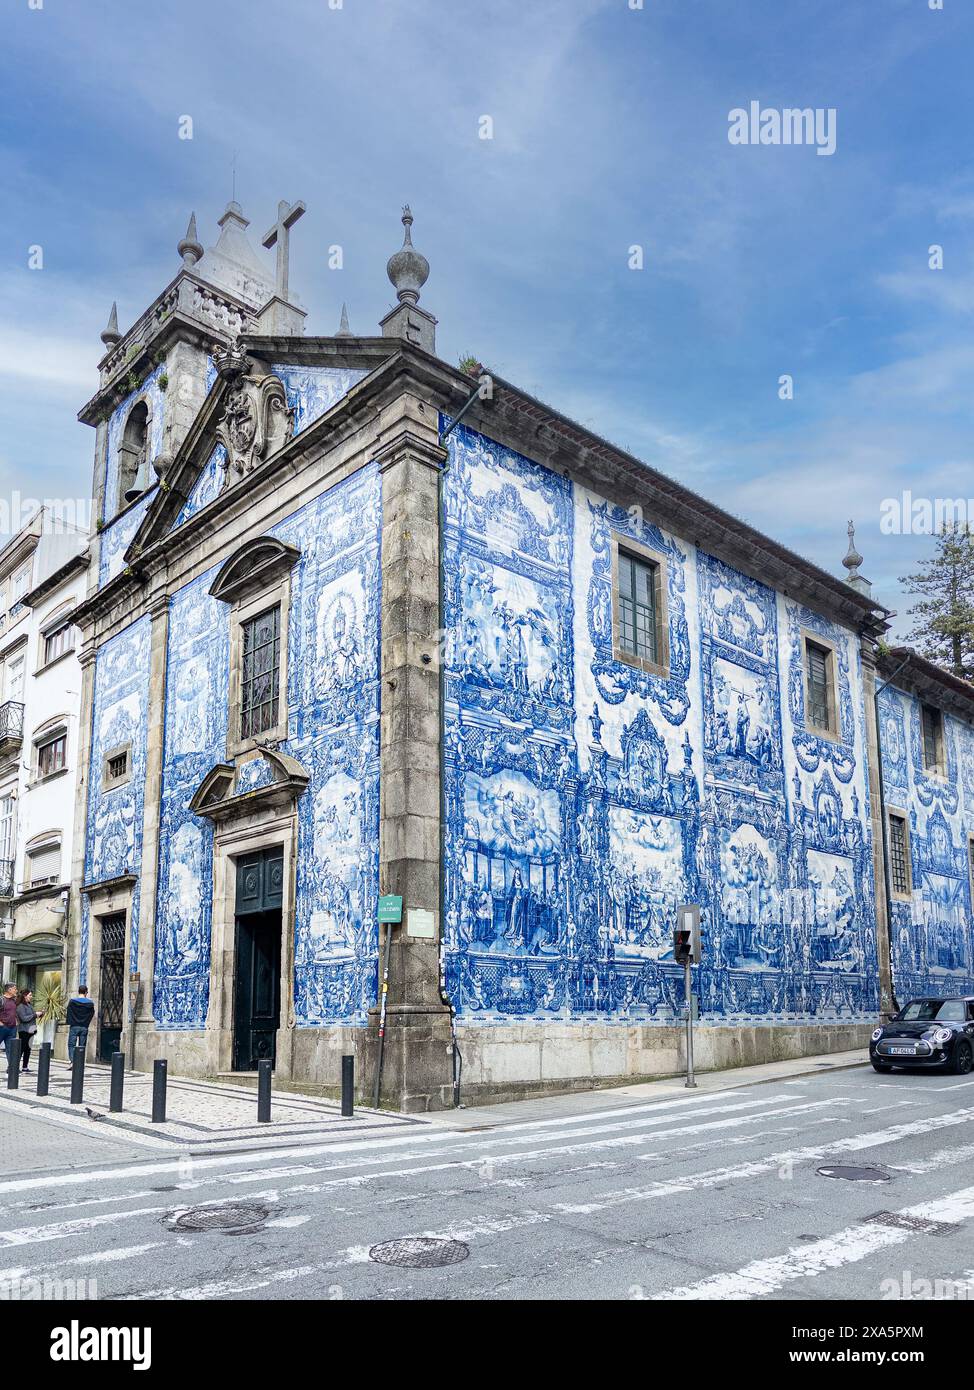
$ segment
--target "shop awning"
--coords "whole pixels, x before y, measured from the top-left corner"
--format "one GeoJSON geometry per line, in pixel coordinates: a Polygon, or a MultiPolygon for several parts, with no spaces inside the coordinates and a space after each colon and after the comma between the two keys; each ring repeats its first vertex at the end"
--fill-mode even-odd
{"type": "Polygon", "coordinates": [[[5,958],[18,965],[46,965],[57,969],[62,963],[64,948],[64,940],[60,935],[37,933],[28,937],[14,940],[0,939],[0,958],[5,958]]]}

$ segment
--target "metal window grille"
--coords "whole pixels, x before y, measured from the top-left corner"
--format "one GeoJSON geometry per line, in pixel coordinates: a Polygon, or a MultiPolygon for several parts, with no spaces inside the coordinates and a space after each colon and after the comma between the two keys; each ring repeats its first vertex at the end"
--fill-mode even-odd
{"type": "Polygon", "coordinates": [[[941,762],[941,738],[942,724],[940,711],[932,707],[924,705],[921,712],[922,724],[923,755],[924,767],[933,770],[939,769],[941,762]]]}
{"type": "Polygon", "coordinates": [[[891,880],[893,892],[902,895],[910,895],[910,877],[907,846],[906,824],[903,817],[891,814],[889,820],[890,856],[891,880]]]}
{"type": "Polygon", "coordinates": [[[110,780],[114,780],[122,777],[126,775],[128,770],[128,753],[124,752],[108,759],[107,770],[107,775],[110,780]]]}
{"type": "Polygon", "coordinates": [[[657,593],[659,569],[657,565],[640,560],[620,550],[618,560],[620,643],[622,649],[632,655],[653,662],[658,662],[658,608],[657,593]]]}
{"type": "Polygon", "coordinates": [[[241,738],[254,737],[275,727],[278,721],[280,662],[280,607],[276,606],[242,624],[243,644],[241,690],[241,738]]]}
{"type": "Polygon", "coordinates": [[[809,708],[808,713],[809,722],[815,727],[826,730],[832,730],[832,703],[830,673],[830,654],[826,649],[808,641],[806,645],[806,664],[809,708]]]}

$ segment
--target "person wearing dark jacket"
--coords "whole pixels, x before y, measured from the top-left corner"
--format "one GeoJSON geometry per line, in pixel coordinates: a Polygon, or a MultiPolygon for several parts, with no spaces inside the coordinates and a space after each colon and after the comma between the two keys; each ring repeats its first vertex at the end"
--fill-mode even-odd
{"type": "Polygon", "coordinates": [[[17,1008],[17,1024],[20,1042],[21,1069],[24,1073],[29,1071],[29,1059],[33,1038],[37,1031],[37,1021],[44,1016],[35,1012],[32,1003],[32,990],[26,989],[19,992],[17,1008]]]}
{"type": "Polygon", "coordinates": [[[66,1016],[69,1031],[68,1042],[68,1059],[72,1057],[76,1047],[86,1048],[87,1042],[87,1034],[95,1009],[93,1001],[88,998],[88,985],[80,985],[77,994],[71,997],[67,1005],[66,1016]]]}
{"type": "Polygon", "coordinates": [[[8,1066],[12,1064],[17,1052],[18,1043],[17,1028],[17,987],[12,983],[7,983],[3,987],[2,997],[0,997],[0,1043],[4,1047],[8,1066]]]}

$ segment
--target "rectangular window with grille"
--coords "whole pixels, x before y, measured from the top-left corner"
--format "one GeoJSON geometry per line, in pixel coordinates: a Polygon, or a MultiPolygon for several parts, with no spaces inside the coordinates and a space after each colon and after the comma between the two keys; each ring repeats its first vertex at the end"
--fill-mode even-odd
{"type": "Polygon", "coordinates": [[[619,549],[618,555],[618,593],[619,643],[623,652],[655,664],[659,662],[659,566],[619,549]]]}
{"type": "Polygon", "coordinates": [[[814,728],[831,733],[836,733],[832,654],[829,649],[806,638],[805,645],[805,655],[807,699],[806,722],[814,728]]]}
{"type": "Polygon", "coordinates": [[[908,898],[911,893],[911,878],[906,820],[904,816],[890,811],[888,819],[889,825],[890,867],[891,886],[894,896],[908,898]]]}
{"type": "Polygon", "coordinates": [[[274,728],[278,724],[280,668],[280,606],[274,607],[241,624],[242,648],[242,663],[240,687],[240,738],[253,738],[274,728]]]}
{"type": "Polygon", "coordinates": [[[921,708],[921,716],[924,770],[940,773],[943,767],[943,726],[941,710],[925,704],[921,708]]]}
{"type": "Polygon", "coordinates": [[[49,776],[64,769],[66,762],[66,734],[61,734],[56,737],[38,745],[37,750],[37,772],[39,777],[49,776]]]}

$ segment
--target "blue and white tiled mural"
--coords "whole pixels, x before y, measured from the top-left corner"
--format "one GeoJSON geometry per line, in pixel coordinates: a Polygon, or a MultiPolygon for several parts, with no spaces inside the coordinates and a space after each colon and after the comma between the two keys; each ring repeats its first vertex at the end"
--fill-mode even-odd
{"type": "Polygon", "coordinates": [[[225,760],[228,721],[229,617],[227,606],[208,595],[216,570],[201,576],[172,597],[169,614],[162,791],[160,811],[160,851],[156,914],[153,1011],[158,1026],[166,1028],[200,1028],[205,1024],[209,993],[213,868],[213,826],[188,811],[189,800],[214,764],[225,760]]]}
{"type": "Polygon", "coordinates": [[[153,487],[131,507],[102,530],[100,534],[99,563],[99,589],[121,572],[125,566],[124,556],[157,493],[157,488],[153,487]]]}
{"type": "Polygon", "coordinates": [[[673,1022],[682,1003],[682,974],[671,958],[675,907],[685,900],[703,904],[707,942],[698,985],[704,1022],[856,1019],[871,1015],[879,1003],[862,714],[851,697],[859,685],[857,639],[647,522],[461,426],[452,434],[446,497],[446,979],[459,1013],[467,1023],[564,1021],[673,1022]],[[612,647],[612,543],[628,541],[658,560],[665,577],[670,656],[665,674],[617,660],[612,647]],[[824,739],[805,726],[801,632],[812,631],[835,646],[841,709],[838,737],[824,739]]]}
{"type": "Polygon", "coordinates": [[[367,374],[363,369],[303,366],[294,364],[272,364],[272,370],[284,386],[288,405],[294,415],[294,435],[298,434],[323,415],[360,380],[367,374]]]}
{"type": "Polygon", "coordinates": [[[286,750],[312,775],[299,801],[295,931],[295,1018],[298,1025],[333,1023],[364,1025],[376,999],[378,948],[377,916],[379,808],[379,672],[381,484],[374,464],[354,475],[275,528],[273,535],[302,551],[293,575],[289,634],[289,707],[293,714],[286,750]]]}
{"type": "Polygon", "coordinates": [[[945,714],[943,732],[946,776],[939,776],[924,769],[920,703],[916,697],[887,685],[878,695],[879,734],[887,809],[903,813],[907,820],[912,893],[910,902],[893,896],[891,903],[891,947],[894,993],[901,1004],[914,995],[944,992],[952,994],[974,993],[974,936],[971,894],[972,859],[968,836],[974,832],[974,729],[945,714]]]}
{"type": "MultiPolygon", "coordinates": [[[[148,712],[150,620],[144,617],[105,644],[98,652],[95,669],[85,851],[84,883],[89,886],[138,872],[141,856],[146,760],[148,712]],[[129,746],[131,775],[127,782],[107,790],[103,788],[103,770],[107,753],[129,746]]],[[[88,898],[82,895],[81,979],[87,977],[89,928],[88,898]]],[[[139,898],[136,878],[131,913],[131,969],[137,969],[139,898]]]]}
{"type": "MultiPolygon", "coordinates": [[[[379,777],[379,537],[381,498],[378,471],[371,466],[301,509],[270,533],[302,552],[292,572],[287,655],[289,737],[280,746],[310,773],[310,783],[299,799],[295,931],[295,1016],[297,1024],[365,1023],[376,994],[379,777]]],[[[209,595],[215,569],[174,595],[170,613],[156,946],[154,1014],[160,1028],[189,1029],[205,1027],[209,993],[213,882],[213,831],[209,822],[190,813],[187,804],[210,770],[227,757],[230,609],[209,595]]],[[[272,774],[264,758],[254,758],[239,766],[233,794],[243,796],[265,784],[272,774]]]]}

